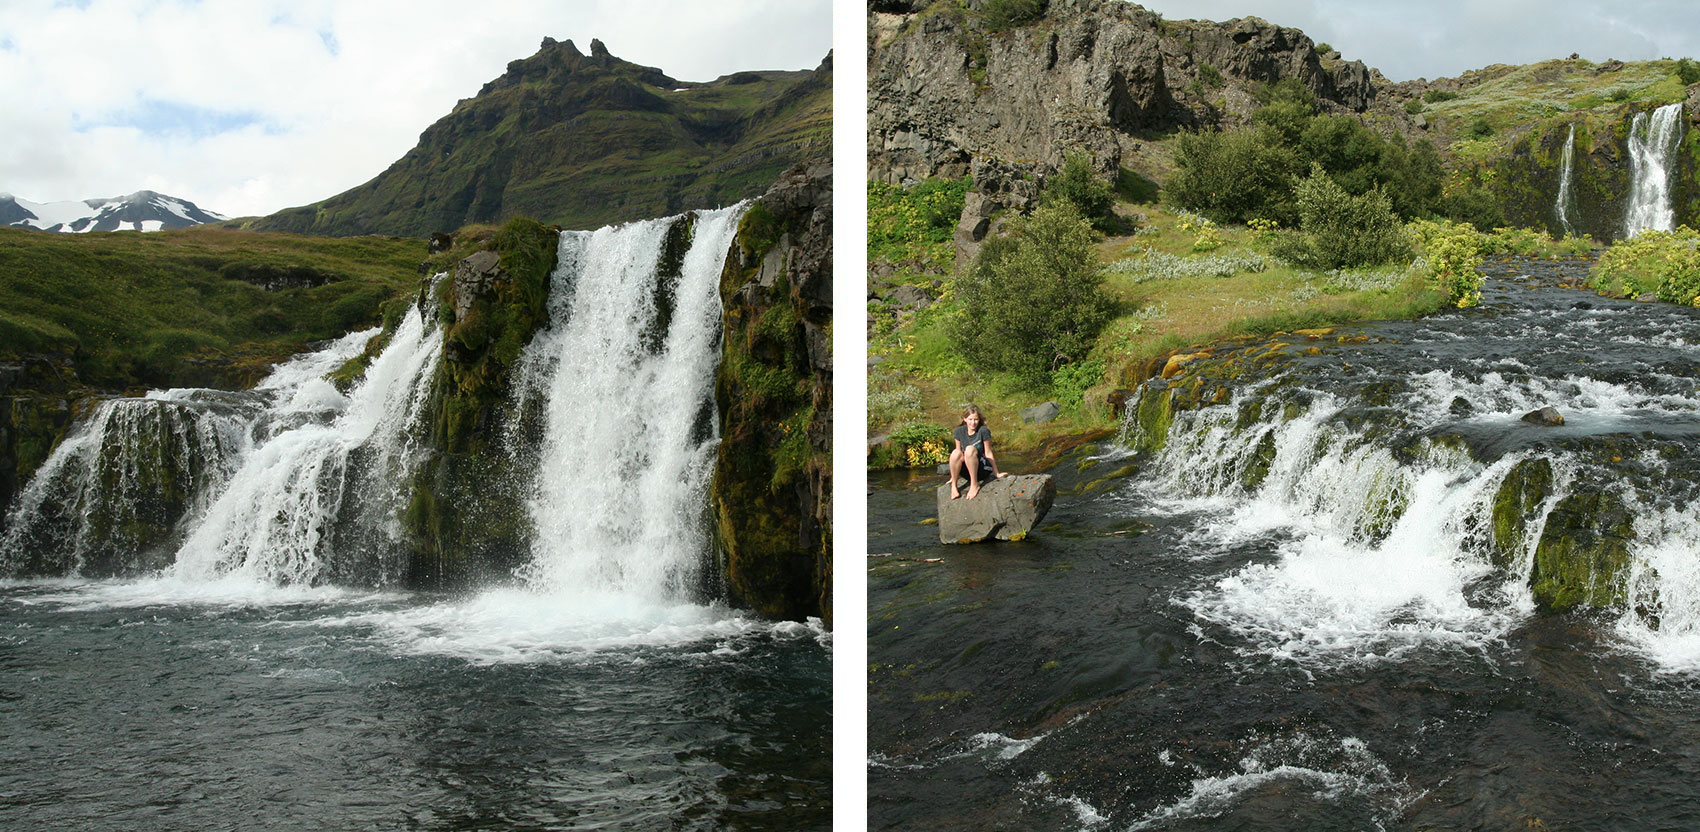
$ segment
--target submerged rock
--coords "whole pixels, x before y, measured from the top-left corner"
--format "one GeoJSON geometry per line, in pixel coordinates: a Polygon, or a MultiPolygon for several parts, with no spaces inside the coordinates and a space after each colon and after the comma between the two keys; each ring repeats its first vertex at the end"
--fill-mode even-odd
{"type": "Polygon", "coordinates": [[[1022,540],[1045,516],[1055,499],[1056,489],[1050,475],[1012,475],[983,484],[978,495],[972,500],[966,498],[967,480],[958,481],[965,495],[959,499],[951,500],[949,483],[939,486],[936,493],[940,539],[942,543],[972,543],[991,539],[1022,540]]]}

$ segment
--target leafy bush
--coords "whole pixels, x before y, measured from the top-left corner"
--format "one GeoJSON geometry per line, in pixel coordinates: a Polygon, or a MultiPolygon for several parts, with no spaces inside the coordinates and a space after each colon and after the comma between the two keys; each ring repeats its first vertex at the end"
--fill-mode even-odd
{"type": "Polygon", "coordinates": [[[1680,226],[1674,231],[1649,230],[1629,239],[1616,242],[1602,254],[1590,273],[1590,284],[1599,292],[1617,295],[1636,295],[1655,291],[1661,301],[1693,305],[1700,294],[1700,254],[1697,250],[1700,233],[1686,226],[1680,226]]]}
{"type": "Polygon", "coordinates": [[[1431,104],[1454,100],[1460,97],[1460,93],[1452,91],[1432,89],[1425,92],[1423,96],[1424,101],[1431,104]]]}
{"type": "Polygon", "coordinates": [[[1046,183],[1043,198],[1047,200],[1064,200],[1072,204],[1079,214],[1087,219],[1095,229],[1108,233],[1115,230],[1117,219],[1112,209],[1113,203],[1112,186],[1096,174],[1088,157],[1081,153],[1070,153],[1066,158],[1063,168],[1046,183]]]}
{"type": "Polygon", "coordinates": [[[1483,117],[1478,116],[1471,121],[1464,134],[1471,138],[1481,139],[1491,137],[1494,132],[1492,125],[1483,117]]]}
{"type": "Polygon", "coordinates": [[[974,267],[955,284],[963,315],[952,323],[952,335],[970,364],[979,369],[1009,372],[1024,384],[1037,388],[1048,382],[1050,373],[1064,364],[1083,359],[1109,317],[1112,303],[1101,287],[1106,273],[1095,253],[1091,228],[1066,199],[1042,203],[1029,218],[1015,224],[1016,237],[989,240],[974,267]]]}
{"type": "Polygon", "coordinates": [[[1461,308],[1474,307],[1480,300],[1480,291],[1484,278],[1478,270],[1483,258],[1484,238],[1470,224],[1418,221],[1410,225],[1411,236],[1417,240],[1425,256],[1431,285],[1445,298],[1448,304],[1461,308]]]}
{"type": "Polygon", "coordinates": [[[1404,109],[1407,114],[1416,115],[1425,111],[1425,105],[1420,99],[1413,99],[1404,104],[1404,109]]]}
{"type": "Polygon", "coordinates": [[[1681,58],[1676,63],[1676,73],[1681,83],[1686,87],[1700,82],[1700,64],[1688,58],[1681,58]]]}
{"type": "Polygon", "coordinates": [[[1243,222],[1253,218],[1271,218],[1290,225],[1295,214],[1291,200],[1290,178],[1302,170],[1298,153],[1286,145],[1279,130],[1266,124],[1246,131],[1183,133],[1177,141],[1175,159],[1177,169],[1164,189],[1172,204],[1204,213],[1219,222],[1243,222]]]}
{"type": "Polygon", "coordinates": [[[1182,135],[1176,145],[1176,174],[1167,186],[1172,203],[1203,212],[1220,222],[1243,222],[1257,218],[1275,219],[1290,227],[1298,219],[1292,181],[1317,162],[1349,194],[1360,195],[1380,187],[1401,217],[1410,218],[1432,212],[1441,196],[1443,169],[1438,152],[1425,140],[1408,144],[1402,136],[1385,139],[1349,115],[1317,115],[1314,95],[1291,79],[1261,91],[1269,101],[1253,115],[1256,127],[1241,132],[1182,135]]]}
{"type": "Polygon", "coordinates": [[[1224,86],[1225,82],[1224,78],[1219,70],[1209,63],[1202,63],[1199,68],[1199,80],[1207,87],[1211,89],[1218,89],[1224,86]]]}
{"type": "Polygon", "coordinates": [[[1297,184],[1295,192],[1299,207],[1301,231],[1276,238],[1275,255],[1302,267],[1324,269],[1407,261],[1411,255],[1410,241],[1387,196],[1377,188],[1359,196],[1350,195],[1329,177],[1318,164],[1313,166],[1311,175],[1297,184]]]}
{"type": "Polygon", "coordinates": [[[1053,396],[1062,406],[1071,408],[1081,405],[1086,390],[1103,380],[1106,367],[1101,359],[1094,358],[1062,366],[1054,371],[1051,378],[1053,396]]]}
{"type": "Polygon", "coordinates": [[[937,424],[922,422],[911,422],[896,429],[888,436],[888,449],[882,464],[875,467],[894,467],[925,468],[948,462],[953,443],[950,429],[937,424]]]}
{"type": "Polygon", "coordinates": [[[951,244],[954,228],[960,217],[971,179],[931,179],[906,188],[874,182],[868,182],[868,254],[870,261],[897,262],[918,261],[925,267],[943,271],[950,266],[954,257],[954,249],[951,244]]]}

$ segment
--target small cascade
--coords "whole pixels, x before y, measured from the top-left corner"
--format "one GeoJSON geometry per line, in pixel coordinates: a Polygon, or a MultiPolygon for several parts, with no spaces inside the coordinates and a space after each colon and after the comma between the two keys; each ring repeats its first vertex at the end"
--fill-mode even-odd
{"type": "Polygon", "coordinates": [[[442,337],[434,318],[416,306],[403,318],[392,339],[348,397],[326,396],[327,383],[300,391],[273,417],[285,418],[305,403],[312,418],[283,420],[286,426],[253,450],[176,554],[174,576],[193,581],[236,575],[264,582],[309,584],[339,577],[377,583],[387,574],[383,551],[368,552],[369,557],[336,559],[336,524],[340,518],[360,514],[384,519],[391,526],[400,496],[395,487],[408,474],[410,439],[428,395],[434,369],[442,351],[442,337]]]}
{"type": "Polygon", "coordinates": [[[1554,208],[1556,217],[1565,235],[1575,235],[1575,227],[1571,217],[1575,209],[1574,205],[1575,199],[1572,193],[1574,159],[1575,125],[1570,124],[1562,153],[1559,188],[1554,208]]]}
{"type": "Polygon", "coordinates": [[[1671,231],[1674,227],[1674,213],[1671,202],[1671,176],[1675,169],[1675,156],[1682,132],[1679,118],[1683,105],[1679,102],[1660,107],[1652,113],[1638,112],[1632,119],[1628,140],[1631,163],[1631,187],[1624,229],[1625,237],[1632,237],[1646,230],[1671,231]]]}
{"type": "MultiPolygon", "coordinates": [[[[1145,385],[1130,411],[1122,442],[1152,454],[1133,490],[1162,513],[1211,515],[1188,539],[1189,556],[1208,560],[1229,552],[1263,549],[1273,558],[1253,561],[1177,598],[1200,620],[1234,633],[1256,654],[1305,662],[1383,661],[1420,649],[1482,650],[1536,610],[1604,609],[1621,616],[1616,631],[1665,666],[1700,671],[1700,431],[1700,315],[1621,302],[1579,311],[1562,292],[1503,285],[1496,289],[1497,313],[1458,314],[1374,328],[1387,340],[1287,360],[1254,385],[1209,379],[1237,377],[1231,365],[1145,385]],[[1566,421],[1557,428],[1531,425],[1520,416],[1543,406],[1557,407],[1566,421]],[[1634,346],[1603,351],[1608,342],[1634,346]]],[[[1247,360],[1234,354],[1201,362],[1247,360]]]]}
{"type": "Polygon", "coordinates": [[[521,395],[539,398],[544,432],[529,509],[535,531],[534,560],[524,576],[535,590],[602,596],[613,594],[641,603],[664,604],[686,600],[695,588],[709,543],[706,496],[717,438],[713,413],[714,375],[720,349],[719,277],[744,207],[737,207],[584,232],[563,232],[550,312],[552,325],[529,345],[522,360],[521,395]]]}
{"type": "Polygon", "coordinates": [[[130,575],[167,566],[186,526],[201,517],[250,451],[260,427],[271,414],[298,410],[321,395],[322,375],[357,353],[372,331],[344,337],[323,350],[282,363],[252,391],[236,393],[201,389],[176,389],[103,402],[55,449],[8,512],[6,536],[0,540],[0,564],[8,575],[130,575]]]}

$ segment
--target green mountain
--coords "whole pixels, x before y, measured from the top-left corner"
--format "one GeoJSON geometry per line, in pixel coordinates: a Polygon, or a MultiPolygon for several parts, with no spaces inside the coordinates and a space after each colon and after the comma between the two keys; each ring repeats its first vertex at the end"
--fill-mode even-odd
{"type": "Polygon", "coordinates": [[[831,133],[831,55],[814,71],[739,72],[707,83],[679,82],[659,70],[616,59],[595,39],[587,56],[571,43],[546,38],[536,55],[510,63],[507,72],[423,132],[417,146],[371,181],[318,203],[230,223],[248,229],[342,236],[373,233],[416,236],[524,215],[569,228],[585,228],[730,203],[759,195],[784,171],[801,160],[829,153],[831,133]]]}

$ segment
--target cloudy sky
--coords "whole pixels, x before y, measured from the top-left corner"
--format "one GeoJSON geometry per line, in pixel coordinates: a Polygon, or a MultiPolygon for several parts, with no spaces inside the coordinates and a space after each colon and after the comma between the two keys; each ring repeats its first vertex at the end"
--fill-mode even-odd
{"type": "Polygon", "coordinates": [[[1450,77],[1494,63],[1520,64],[1577,54],[1592,61],[1691,57],[1700,59],[1700,3],[1685,0],[1467,0],[1138,0],[1139,4],[1173,19],[1223,20],[1249,15],[1303,30],[1312,38],[1340,50],[1345,58],[1363,61],[1393,80],[1450,77]]]}
{"type": "Polygon", "coordinates": [[[660,68],[681,80],[704,81],[742,69],[814,69],[831,47],[831,0],[481,0],[475,3],[421,0],[0,0],[0,191],[36,202],[111,197],[148,189],[190,200],[203,208],[232,216],[262,214],[326,198],[370,179],[411,148],[425,128],[505,71],[507,62],[534,54],[545,36],[574,41],[586,53],[596,37],[617,57],[660,68]]]}

